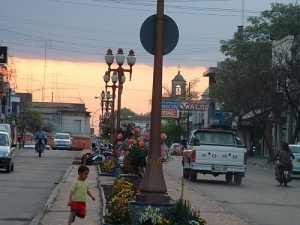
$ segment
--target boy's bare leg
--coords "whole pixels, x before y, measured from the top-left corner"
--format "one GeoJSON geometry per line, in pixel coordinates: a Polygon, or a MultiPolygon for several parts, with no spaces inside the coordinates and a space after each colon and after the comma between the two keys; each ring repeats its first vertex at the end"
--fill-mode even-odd
{"type": "Polygon", "coordinates": [[[74,222],[76,214],[75,212],[70,212],[70,215],[68,221],[68,225],[71,225],[72,222],[74,222]]]}

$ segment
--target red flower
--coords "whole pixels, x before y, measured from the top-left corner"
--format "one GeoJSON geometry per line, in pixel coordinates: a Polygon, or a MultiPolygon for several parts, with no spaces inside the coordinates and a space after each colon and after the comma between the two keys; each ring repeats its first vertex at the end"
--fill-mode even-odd
{"type": "Polygon", "coordinates": [[[141,141],[138,142],[139,146],[140,148],[141,146],[141,148],[145,146],[145,142],[141,141]]]}
{"type": "Polygon", "coordinates": [[[132,145],[134,143],[134,139],[129,139],[126,144],[128,146],[132,145]]]}
{"type": "Polygon", "coordinates": [[[121,133],[117,135],[117,139],[119,140],[123,138],[123,135],[121,133]]]}
{"type": "Polygon", "coordinates": [[[135,134],[140,134],[141,130],[139,128],[135,128],[134,130],[135,134]]]}
{"type": "Polygon", "coordinates": [[[148,133],[144,133],[144,137],[147,138],[151,137],[150,136],[150,134],[148,133]]]}
{"type": "Polygon", "coordinates": [[[161,134],[161,139],[164,140],[167,138],[166,134],[164,133],[161,134]]]}

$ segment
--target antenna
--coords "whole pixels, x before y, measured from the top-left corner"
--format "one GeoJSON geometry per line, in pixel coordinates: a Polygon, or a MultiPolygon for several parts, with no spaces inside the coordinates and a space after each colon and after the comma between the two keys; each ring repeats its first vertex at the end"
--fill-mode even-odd
{"type": "Polygon", "coordinates": [[[241,22],[241,26],[244,26],[244,18],[245,4],[245,0],[242,0],[242,15],[241,22]]]}

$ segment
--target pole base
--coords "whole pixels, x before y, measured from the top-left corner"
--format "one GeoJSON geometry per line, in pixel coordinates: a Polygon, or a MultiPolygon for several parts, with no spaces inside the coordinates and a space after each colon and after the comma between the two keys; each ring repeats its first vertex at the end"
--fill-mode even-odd
{"type": "Polygon", "coordinates": [[[136,195],[136,201],[139,202],[158,203],[169,203],[170,201],[170,196],[167,195],[162,193],[151,193],[147,192],[149,193],[140,193],[136,195]]]}

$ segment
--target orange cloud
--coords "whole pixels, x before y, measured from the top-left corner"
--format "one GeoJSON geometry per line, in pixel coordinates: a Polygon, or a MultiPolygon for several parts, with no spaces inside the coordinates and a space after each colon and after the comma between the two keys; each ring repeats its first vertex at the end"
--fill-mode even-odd
{"type": "MultiPolygon", "coordinates": [[[[102,79],[107,67],[104,61],[99,63],[93,62],[72,62],[48,60],[47,61],[30,59],[14,58],[14,63],[17,70],[17,75],[16,79],[17,87],[15,91],[33,93],[33,101],[58,102],[70,102],[85,103],[87,108],[95,118],[93,122],[97,122],[96,118],[101,114],[100,110],[96,111],[100,106],[100,100],[93,97],[100,96],[101,91],[105,89],[105,83],[102,79]]],[[[126,81],[123,86],[122,101],[121,107],[126,107],[137,113],[146,113],[150,111],[149,101],[152,95],[153,71],[153,67],[143,64],[136,63],[133,68],[132,81],[129,81],[129,74],[126,74],[126,81]]],[[[200,77],[201,79],[197,87],[197,91],[202,92],[208,87],[208,78],[203,78],[202,74],[206,69],[202,67],[190,68],[185,68],[183,65],[180,69],[181,74],[187,82],[195,78],[200,77]]],[[[178,67],[163,67],[163,85],[171,86],[171,80],[178,74],[178,67]]],[[[118,67],[114,63],[111,68],[118,67]]],[[[123,68],[129,68],[125,64],[123,68]]]]}

